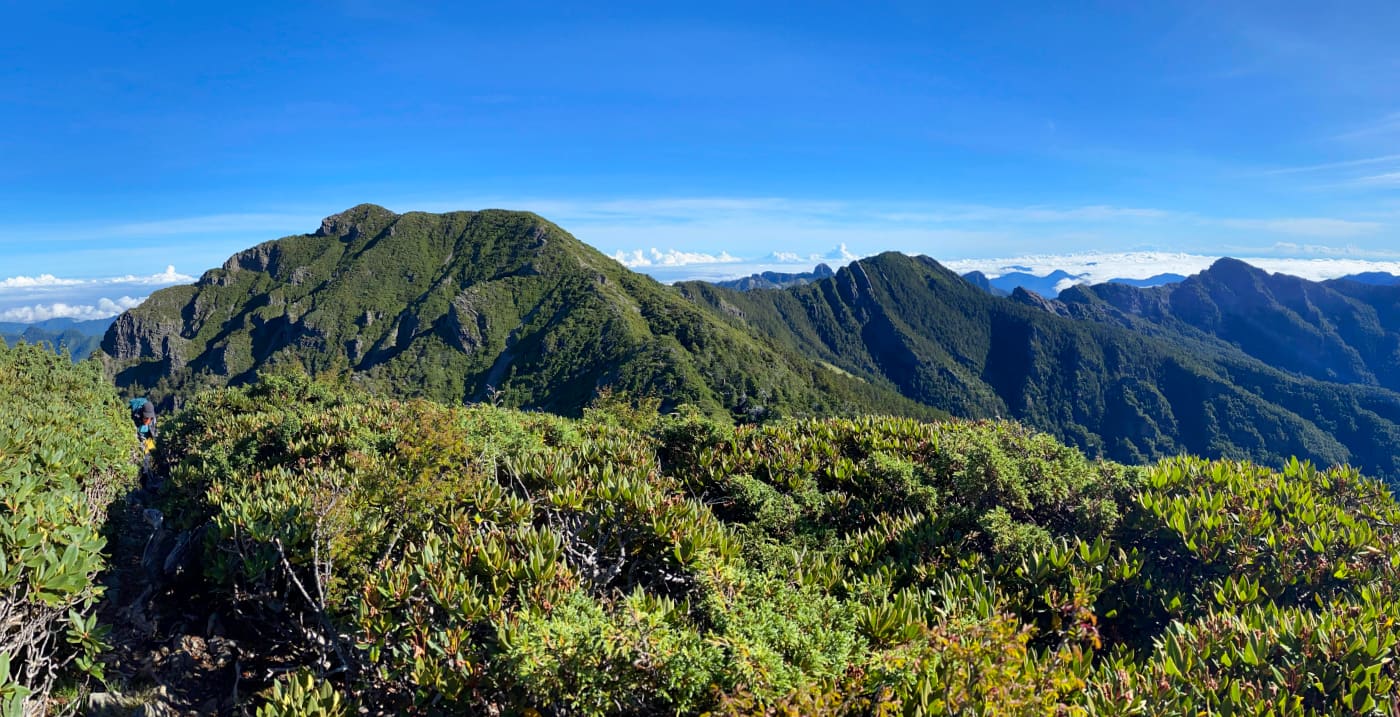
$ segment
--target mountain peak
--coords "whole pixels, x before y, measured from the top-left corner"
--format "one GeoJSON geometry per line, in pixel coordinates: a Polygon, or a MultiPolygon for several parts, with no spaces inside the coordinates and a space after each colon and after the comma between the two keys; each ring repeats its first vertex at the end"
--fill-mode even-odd
{"type": "Polygon", "coordinates": [[[1017,285],[1010,294],[1010,300],[1014,302],[1057,315],[1065,315],[1064,308],[1055,301],[1044,297],[1036,292],[1017,285]]]}
{"type": "Polygon", "coordinates": [[[399,215],[381,206],[369,203],[363,203],[342,212],[331,215],[322,220],[320,228],[317,233],[318,236],[336,236],[365,233],[364,227],[371,224],[386,224],[396,219],[399,215]]]}
{"type": "Polygon", "coordinates": [[[1230,257],[1221,257],[1214,262],[1203,273],[1220,276],[1241,275],[1252,275],[1256,276],[1267,274],[1263,270],[1236,258],[1230,257]]]}
{"type": "Polygon", "coordinates": [[[377,205],[361,205],[327,218],[320,231],[265,242],[237,254],[194,286],[161,290],[114,322],[102,342],[117,384],[131,391],[153,393],[188,390],[199,382],[242,383],[272,365],[300,365],[310,372],[348,376],[373,389],[452,402],[483,400],[500,392],[507,404],[576,414],[604,387],[698,405],[711,412],[740,411],[755,417],[773,412],[812,412],[846,404],[923,413],[927,410],[883,387],[873,386],[779,349],[700,310],[676,292],[619,265],[534,213],[503,210],[397,214],[377,205]]]}
{"type": "Polygon", "coordinates": [[[797,272],[789,273],[770,271],[766,271],[740,278],[713,282],[719,286],[744,291],[760,289],[775,289],[805,284],[818,280],[835,276],[835,272],[826,263],[820,263],[810,272],[797,272]]]}

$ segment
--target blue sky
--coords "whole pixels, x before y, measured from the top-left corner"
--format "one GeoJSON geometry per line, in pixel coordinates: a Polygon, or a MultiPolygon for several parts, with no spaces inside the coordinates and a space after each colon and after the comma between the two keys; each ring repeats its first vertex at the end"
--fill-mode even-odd
{"type": "Polygon", "coordinates": [[[3,3],[9,33],[0,53],[0,313],[39,302],[138,299],[143,284],[122,285],[110,279],[195,275],[258,241],[315,229],[321,217],[367,200],[401,211],[503,207],[537,210],[597,247],[659,276],[712,275],[897,249],[954,261],[1071,253],[1171,251],[1195,254],[1395,260],[1400,228],[1400,6],[1394,3],[1044,3],[513,3],[509,4],[356,1],[297,3],[3,3]],[[87,281],[80,295],[6,294],[44,274],[87,281]]]}

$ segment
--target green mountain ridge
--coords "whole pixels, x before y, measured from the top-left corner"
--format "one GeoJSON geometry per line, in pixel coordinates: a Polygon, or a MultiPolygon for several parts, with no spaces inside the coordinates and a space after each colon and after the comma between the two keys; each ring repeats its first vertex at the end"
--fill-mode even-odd
{"type": "Polygon", "coordinates": [[[1400,286],[1369,285],[1351,281],[1314,282],[1282,274],[1271,274],[1235,259],[1221,259],[1209,269],[1173,285],[1126,291],[1119,285],[1077,286],[1064,292],[1059,299],[1077,317],[1116,322],[1141,330],[1139,319],[1175,332],[1217,339],[1267,363],[1298,374],[1325,381],[1374,385],[1400,391],[1400,286]],[[1109,311],[1093,311],[1106,303],[1109,311]]]}
{"type": "MultiPolygon", "coordinates": [[[[1276,465],[1295,454],[1324,463],[1352,463],[1377,476],[1400,477],[1393,449],[1400,437],[1400,395],[1381,387],[1327,382],[1282,370],[1199,331],[1189,335],[1171,326],[1139,322],[1018,291],[1006,299],[992,296],[930,259],[890,252],[843,267],[834,278],[784,290],[740,293],[696,281],[677,285],[684,296],[727,314],[732,322],[764,334],[795,351],[824,360],[867,380],[891,382],[906,396],[961,416],[1005,416],[1051,433],[1092,454],[1134,463],[1184,452],[1219,457],[1249,457],[1276,465]]],[[[1096,288],[1124,297],[1159,295],[1173,287],[1145,289],[1116,285],[1096,288]]]]}
{"type": "Polygon", "coordinates": [[[375,205],[361,205],[326,219],[317,232],[264,243],[236,255],[192,285],[159,290],[141,306],[116,319],[102,346],[120,388],[167,398],[202,386],[247,383],[262,369],[296,363],[311,372],[345,374],[371,389],[450,402],[492,400],[573,415],[605,389],[663,397],[666,407],[684,403],[756,417],[786,411],[827,413],[867,409],[928,416],[936,413],[884,387],[867,384],[778,349],[748,333],[737,330],[648,277],[630,271],[535,214],[504,211],[396,214],[375,205]]]}
{"type": "Polygon", "coordinates": [[[1183,453],[1281,464],[1294,455],[1326,465],[1349,463],[1385,480],[1400,480],[1400,400],[1396,345],[1400,347],[1400,289],[1347,282],[1322,284],[1265,273],[1231,259],[1177,284],[1146,289],[1119,284],[1072,288],[1056,301],[1021,290],[996,298],[932,260],[892,252],[861,260],[804,285],[741,292],[697,281],[668,287],[629,270],[535,214],[504,211],[396,214],[372,204],[326,218],[317,232],[270,241],[240,253],[193,285],[166,289],[116,320],[102,341],[109,368],[121,388],[174,400],[202,387],[249,383],[261,370],[295,364],[312,373],[344,375],[375,392],[455,403],[484,401],[573,415],[608,389],[663,398],[663,410],[686,403],[749,420],[782,415],[892,414],[1016,419],[1094,455],[1135,464],[1183,453]]]}

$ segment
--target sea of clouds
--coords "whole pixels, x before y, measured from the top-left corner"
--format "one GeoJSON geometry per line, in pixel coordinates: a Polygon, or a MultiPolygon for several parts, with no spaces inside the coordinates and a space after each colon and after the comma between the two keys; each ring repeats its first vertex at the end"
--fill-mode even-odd
{"type": "Polygon", "coordinates": [[[662,251],[656,248],[628,251],[617,251],[611,256],[623,265],[667,283],[688,280],[717,281],[742,277],[766,271],[790,272],[807,271],[824,262],[835,269],[861,257],[851,251],[843,242],[830,251],[813,253],[775,252],[749,259],[735,257],[725,250],[718,253],[686,252],[673,249],[662,251]]]}
{"type": "Polygon", "coordinates": [[[192,282],[194,277],[180,273],[171,265],[165,271],[146,275],[131,275],[91,278],[62,277],[48,273],[31,276],[14,276],[0,279],[0,321],[29,323],[57,318],[68,318],[80,321],[109,318],[138,305],[154,290],[167,286],[192,282]]]}

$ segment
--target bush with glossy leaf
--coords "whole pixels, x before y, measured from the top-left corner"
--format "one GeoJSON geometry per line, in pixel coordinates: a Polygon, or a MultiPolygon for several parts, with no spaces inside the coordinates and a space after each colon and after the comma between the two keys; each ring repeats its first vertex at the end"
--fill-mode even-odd
{"type": "Polygon", "coordinates": [[[102,676],[97,657],[103,648],[103,630],[92,611],[103,590],[96,577],[105,565],[102,525],[109,502],[133,481],[135,440],[124,408],[94,361],[76,364],[43,348],[21,344],[10,349],[0,342],[0,661],[0,704],[7,716],[17,709],[27,714],[43,713],[55,684],[85,675],[102,676]]]}
{"type": "Polygon", "coordinates": [[[737,428],[690,410],[664,416],[612,396],[577,421],[486,406],[450,408],[422,401],[398,402],[285,375],[200,396],[168,428],[172,507],[190,527],[206,522],[201,589],[285,662],[300,663],[366,708],[386,713],[689,714],[975,714],[1382,713],[1394,707],[1399,507],[1384,489],[1346,469],[1320,470],[1296,462],[1275,471],[1248,464],[1175,459],[1145,470],[1089,460],[1049,438],[1004,421],[927,423],[893,418],[794,420],[737,428]]]}

